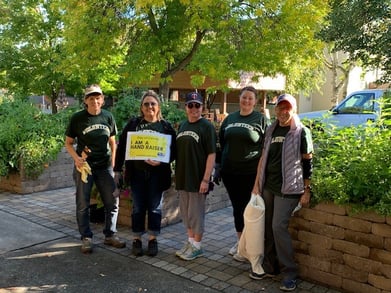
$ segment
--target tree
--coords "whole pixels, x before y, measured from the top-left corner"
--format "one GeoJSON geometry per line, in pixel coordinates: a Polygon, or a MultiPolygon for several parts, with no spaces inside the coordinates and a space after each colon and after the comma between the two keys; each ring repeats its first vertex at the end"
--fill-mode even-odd
{"type": "Polygon", "coordinates": [[[334,43],[335,51],[343,51],[348,53],[351,60],[356,61],[360,61],[362,65],[374,69],[379,69],[383,71],[384,75],[382,79],[383,82],[391,81],[391,0],[374,1],[370,0],[332,0],[331,3],[332,8],[327,18],[328,23],[320,33],[320,38],[329,43],[334,43]]]}
{"type": "Polygon", "coordinates": [[[195,89],[202,84],[206,76],[221,82],[223,88],[228,78],[238,78],[241,71],[257,72],[270,76],[280,73],[287,77],[289,90],[311,88],[317,79],[322,45],[313,35],[321,28],[323,16],[327,13],[327,2],[320,0],[307,1],[297,0],[209,0],[120,0],[0,0],[0,35],[2,39],[0,46],[0,74],[4,77],[0,82],[0,86],[8,89],[11,93],[30,94],[46,94],[52,97],[53,109],[59,91],[63,86],[68,93],[79,94],[87,83],[100,83],[106,94],[130,86],[144,84],[158,75],[160,83],[160,92],[167,96],[170,82],[176,71],[185,70],[192,73],[192,82],[195,89]]]}
{"type": "Polygon", "coordinates": [[[58,65],[63,58],[62,51],[62,35],[61,12],[58,6],[59,1],[55,0],[51,1],[37,0],[11,0],[9,1],[1,0],[0,21],[0,34],[1,38],[0,51],[0,73],[2,77],[0,80],[0,87],[7,89],[10,94],[25,98],[29,95],[47,95],[51,97],[53,111],[56,112],[55,102],[62,85],[66,85],[69,89],[76,86],[71,76],[64,76],[62,72],[58,70],[58,65]]]}
{"type": "Polygon", "coordinates": [[[336,106],[341,98],[346,97],[349,77],[350,72],[355,65],[353,61],[348,58],[347,54],[340,51],[335,53],[330,45],[326,45],[325,49],[324,58],[324,63],[327,69],[331,70],[331,79],[332,95],[330,101],[332,107],[336,106]]]}
{"type": "Polygon", "coordinates": [[[69,70],[81,72],[86,59],[95,71],[103,64],[111,63],[119,75],[113,74],[111,82],[121,85],[127,84],[134,85],[146,82],[158,75],[160,82],[160,93],[167,97],[170,82],[174,73],[183,70],[193,72],[192,83],[195,88],[203,83],[206,76],[223,83],[229,78],[239,78],[240,71],[252,71],[272,76],[278,73],[286,74],[291,89],[307,89],[315,84],[320,63],[321,43],[313,37],[315,32],[320,29],[322,18],[327,11],[327,2],[318,0],[314,1],[291,0],[287,1],[266,0],[262,2],[253,0],[244,1],[232,0],[173,0],[169,1],[153,0],[134,1],[128,0],[119,1],[109,0],[71,0],[67,8],[65,19],[65,37],[69,70]]]}

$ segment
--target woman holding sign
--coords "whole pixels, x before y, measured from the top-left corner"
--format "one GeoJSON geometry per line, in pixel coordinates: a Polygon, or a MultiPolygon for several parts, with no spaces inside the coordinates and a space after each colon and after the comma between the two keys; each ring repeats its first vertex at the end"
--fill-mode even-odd
{"type": "Polygon", "coordinates": [[[160,233],[161,225],[162,197],[163,191],[167,190],[171,185],[171,172],[170,163],[175,159],[176,133],[170,124],[162,118],[160,106],[161,102],[157,94],[153,91],[149,90],[141,97],[140,113],[140,117],[131,118],[124,128],[119,138],[114,169],[115,173],[115,179],[118,185],[123,167],[125,161],[125,182],[130,185],[133,199],[132,216],[132,227],[133,237],[132,252],[135,256],[139,256],[143,255],[142,241],[141,238],[147,229],[149,235],[147,253],[150,256],[155,256],[158,252],[158,248],[157,237],[160,233]],[[158,145],[156,143],[162,136],[167,142],[171,142],[168,146],[158,145]],[[146,228],[146,214],[148,217],[148,223],[146,228]]]}

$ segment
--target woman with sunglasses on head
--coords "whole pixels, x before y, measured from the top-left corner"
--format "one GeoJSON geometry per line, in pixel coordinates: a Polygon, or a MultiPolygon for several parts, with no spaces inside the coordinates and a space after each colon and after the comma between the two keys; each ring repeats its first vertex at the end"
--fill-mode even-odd
{"type": "Polygon", "coordinates": [[[196,92],[191,92],[186,95],[185,109],[188,118],[180,124],[177,136],[177,152],[175,176],[176,176],[176,189],[178,189],[180,210],[183,222],[187,231],[187,240],[184,246],[180,250],[176,252],[177,256],[185,260],[192,260],[203,255],[203,251],[201,243],[204,230],[205,212],[205,202],[206,196],[209,191],[210,181],[211,175],[215,161],[216,145],[216,132],[214,126],[206,119],[202,117],[203,103],[202,96],[196,92]]]}
{"type": "Polygon", "coordinates": [[[248,86],[241,89],[239,96],[239,110],[228,115],[223,121],[219,131],[219,139],[221,150],[221,160],[220,164],[216,164],[216,169],[215,174],[221,173],[222,179],[232,204],[235,228],[237,235],[237,240],[229,252],[237,260],[244,261],[243,257],[237,254],[238,244],[240,238],[244,227],[244,222],[243,213],[251,197],[251,193],[256,176],[258,162],[261,155],[262,146],[265,130],[269,122],[267,118],[261,113],[255,110],[257,102],[257,91],[253,86],[248,86]]]}
{"type": "Polygon", "coordinates": [[[125,162],[125,181],[131,188],[133,202],[132,211],[132,227],[133,237],[132,252],[135,256],[139,256],[143,255],[142,241],[141,237],[145,233],[147,228],[149,236],[147,254],[154,257],[158,252],[158,248],[157,237],[160,233],[161,227],[162,205],[162,198],[163,192],[171,186],[171,168],[169,163],[165,163],[149,159],[145,160],[125,160],[127,138],[128,132],[156,132],[171,135],[170,158],[171,163],[175,158],[176,132],[169,123],[163,119],[160,106],[161,102],[157,94],[153,90],[149,90],[142,95],[140,109],[140,116],[135,118],[131,118],[124,128],[119,139],[114,169],[116,182],[119,183],[124,162],[125,162]],[[148,217],[148,223],[146,228],[146,214],[148,217]]]}

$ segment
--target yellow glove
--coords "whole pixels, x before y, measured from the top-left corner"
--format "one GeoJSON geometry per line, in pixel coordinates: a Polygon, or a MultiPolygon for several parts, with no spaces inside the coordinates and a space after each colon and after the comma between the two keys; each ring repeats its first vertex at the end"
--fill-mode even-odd
{"type": "Polygon", "coordinates": [[[81,178],[83,182],[87,183],[88,181],[87,179],[88,175],[92,175],[90,166],[89,166],[88,162],[85,161],[83,164],[83,165],[81,168],[77,168],[77,169],[81,174],[81,178]]]}

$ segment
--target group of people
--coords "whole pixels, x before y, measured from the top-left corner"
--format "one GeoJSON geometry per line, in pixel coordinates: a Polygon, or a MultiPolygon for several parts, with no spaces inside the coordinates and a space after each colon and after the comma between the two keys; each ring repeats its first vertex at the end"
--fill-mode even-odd
{"type": "Polygon", "coordinates": [[[171,162],[175,161],[175,187],[178,193],[180,211],[187,234],[186,240],[182,248],[175,253],[183,260],[192,260],[203,255],[202,239],[204,231],[206,197],[211,189],[211,181],[218,182],[221,178],[231,201],[237,240],[229,252],[238,261],[245,261],[238,253],[238,244],[245,226],[243,214],[252,194],[260,195],[265,203],[265,248],[262,266],[266,273],[260,274],[250,271],[250,278],[257,279],[272,277],[281,273],[283,277],[280,289],[284,291],[295,291],[298,271],[294,258],[294,252],[288,226],[291,215],[298,203],[305,207],[310,201],[313,145],[310,131],[300,121],[296,113],[297,107],[295,98],[287,93],[278,97],[275,108],[276,118],[272,125],[265,115],[255,109],[258,101],[256,89],[250,86],[242,88],[239,97],[239,110],[228,115],[223,121],[218,134],[211,122],[202,117],[204,100],[197,91],[186,94],[185,108],[187,119],[181,122],[177,131],[162,117],[159,96],[152,90],[145,92],[141,99],[140,116],[129,120],[119,136],[118,147],[115,140],[117,129],[114,119],[110,112],[102,109],[105,100],[99,85],[92,85],[86,88],[84,100],[85,108],[72,116],[66,131],[66,148],[75,162],[74,174],[76,186],[76,216],[82,242],[81,251],[85,253],[93,252],[92,233],[89,224],[89,204],[91,189],[94,182],[100,194],[105,208],[104,244],[119,248],[126,246],[115,234],[118,209],[117,187],[122,177],[130,186],[133,198],[132,219],[132,230],[133,236],[132,253],[137,256],[143,255],[142,234],[148,233],[147,255],[154,256],[158,253],[157,236],[161,233],[162,195],[171,185],[171,162]],[[168,163],[150,159],[143,160],[126,159],[128,132],[145,132],[166,134],[171,137],[168,163]]]}

